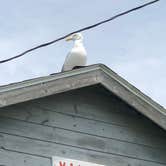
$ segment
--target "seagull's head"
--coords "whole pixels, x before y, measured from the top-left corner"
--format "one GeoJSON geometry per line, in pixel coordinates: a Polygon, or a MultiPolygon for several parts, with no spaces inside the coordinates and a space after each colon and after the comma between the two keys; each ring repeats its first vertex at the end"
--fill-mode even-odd
{"type": "Polygon", "coordinates": [[[81,33],[77,33],[73,34],[67,37],[66,40],[67,41],[72,41],[70,40],[74,41],[78,41],[76,40],[82,41],[83,39],[83,37],[81,33]]]}

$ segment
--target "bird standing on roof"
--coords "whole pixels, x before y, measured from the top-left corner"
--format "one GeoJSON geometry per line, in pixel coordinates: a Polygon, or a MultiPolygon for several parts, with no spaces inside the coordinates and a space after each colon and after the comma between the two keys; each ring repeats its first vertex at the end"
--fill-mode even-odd
{"type": "Polygon", "coordinates": [[[83,44],[83,37],[81,33],[76,33],[72,35],[67,37],[66,40],[67,41],[72,41],[70,40],[74,41],[74,46],[68,54],[65,60],[64,64],[62,68],[62,72],[64,71],[73,70],[71,69],[82,67],[86,65],[87,59],[87,54],[83,44]]]}

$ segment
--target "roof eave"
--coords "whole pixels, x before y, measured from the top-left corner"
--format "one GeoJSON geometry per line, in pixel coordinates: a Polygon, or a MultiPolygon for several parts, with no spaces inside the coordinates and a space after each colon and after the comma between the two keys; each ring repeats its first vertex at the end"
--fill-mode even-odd
{"type": "Polygon", "coordinates": [[[0,107],[3,107],[39,98],[67,91],[76,89],[97,84],[101,84],[105,87],[110,91],[134,108],[159,125],[166,130],[166,112],[164,108],[145,95],[137,89],[115,73],[109,68],[102,64],[96,64],[98,65],[93,65],[83,68],[66,72],[39,78],[26,81],[18,83],[0,87],[0,107]]]}
{"type": "Polygon", "coordinates": [[[18,103],[27,101],[47,96],[71,90],[93,85],[100,83],[101,74],[100,66],[98,65],[94,65],[80,69],[57,74],[44,77],[42,77],[30,80],[17,83],[0,87],[0,107],[3,107],[18,103]]]}

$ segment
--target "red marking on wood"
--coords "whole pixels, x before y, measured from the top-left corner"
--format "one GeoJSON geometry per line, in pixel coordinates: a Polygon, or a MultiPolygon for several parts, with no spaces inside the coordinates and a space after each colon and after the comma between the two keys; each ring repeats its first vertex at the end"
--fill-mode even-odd
{"type": "Polygon", "coordinates": [[[60,160],[59,165],[60,166],[66,166],[66,163],[64,161],[62,165],[62,162],[60,160]]]}

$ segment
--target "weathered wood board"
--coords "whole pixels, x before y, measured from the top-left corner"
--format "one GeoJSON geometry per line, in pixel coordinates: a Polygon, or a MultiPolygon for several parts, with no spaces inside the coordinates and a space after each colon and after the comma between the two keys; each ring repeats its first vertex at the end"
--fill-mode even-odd
{"type": "Polygon", "coordinates": [[[14,165],[24,165],[28,166],[32,165],[37,166],[51,165],[51,156],[59,156],[96,163],[109,166],[114,165],[118,166],[122,165],[127,166],[159,166],[166,165],[166,132],[162,129],[146,118],[139,114],[125,103],[108,92],[100,86],[96,86],[92,88],[88,87],[73,91],[27,102],[0,109],[0,165],[11,166],[13,161],[14,165]]]}

